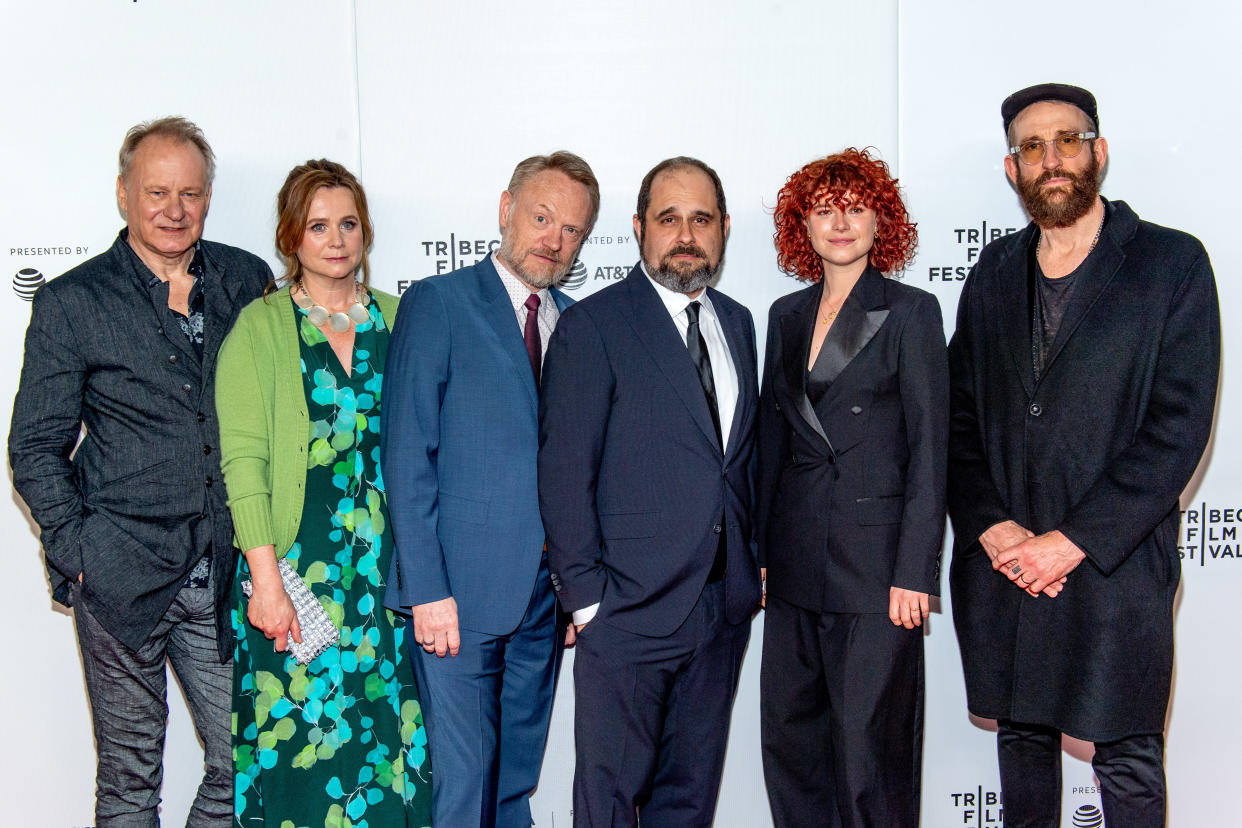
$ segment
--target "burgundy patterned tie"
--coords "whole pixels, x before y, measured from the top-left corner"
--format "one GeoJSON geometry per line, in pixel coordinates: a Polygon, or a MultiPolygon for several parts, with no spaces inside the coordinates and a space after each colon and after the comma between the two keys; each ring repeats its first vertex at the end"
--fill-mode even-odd
{"type": "Polygon", "coordinates": [[[540,385],[541,371],[541,341],[537,317],[540,300],[538,294],[532,292],[523,305],[528,309],[524,327],[523,337],[530,361],[536,387],[540,385]]]}

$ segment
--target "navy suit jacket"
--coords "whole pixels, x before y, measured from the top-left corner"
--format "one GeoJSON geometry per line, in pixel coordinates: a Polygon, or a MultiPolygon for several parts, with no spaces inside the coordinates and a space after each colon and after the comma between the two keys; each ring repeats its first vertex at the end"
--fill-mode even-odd
{"type": "Polygon", "coordinates": [[[759,602],[760,590],[752,524],[754,429],[758,394],[753,320],[747,308],[708,288],[736,368],[739,394],[728,443],[722,454],[696,368],[672,319],[645,273],[636,266],[625,280],[579,302],[561,318],[546,355],[540,404],[539,485],[553,584],[564,609],[571,612],[600,602],[598,617],[630,632],[652,636],[669,635],[689,616],[709,575],[722,531],[727,533],[726,615],[733,624],[746,620],[759,602]]]}
{"type": "MultiPolygon", "coordinates": [[[[543,553],[544,539],[537,494],[537,389],[514,308],[489,256],[478,264],[416,282],[405,292],[390,341],[383,390],[382,465],[396,546],[385,604],[408,614],[411,606],[451,597],[456,599],[460,627],[485,634],[503,635],[513,631],[524,617],[543,553]]],[[[572,301],[554,287],[550,292],[560,310],[572,301]]]]}

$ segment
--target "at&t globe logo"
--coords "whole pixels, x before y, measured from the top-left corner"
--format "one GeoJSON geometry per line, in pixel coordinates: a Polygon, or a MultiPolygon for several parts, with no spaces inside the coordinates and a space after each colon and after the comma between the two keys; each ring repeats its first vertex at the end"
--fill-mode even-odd
{"type": "Polygon", "coordinates": [[[1073,817],[1073,823],[1074,828],[1101,828],[1105,825],[1102,813],[1095,805],[1080,805],[1075,811],[1073,817]]]}
{"type": "Polygon", "coordinates": [[[27,267],[19,270],[15,275],[12,282],[14,292],[21,299],[28,302],[32,300],[35,293],[46,281],[42,273],[36,269],[27,267]]]}
{"type": "Polygon", "coordinates": [[[560,289],[574,290],[582,286],[588,278],[588,271],[586,265],[578,258],[574,263],[569,273],[565,276],[560,285],[560,289]]]}

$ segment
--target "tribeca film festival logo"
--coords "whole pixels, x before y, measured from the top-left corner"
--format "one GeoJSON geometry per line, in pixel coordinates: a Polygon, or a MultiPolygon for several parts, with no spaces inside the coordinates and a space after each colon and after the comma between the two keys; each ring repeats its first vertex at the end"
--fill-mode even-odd
{"type": "Polygon", "coordinates": [[[1210,505],[1205,501],[1182,511],[1181,532],[1178,549],[1181,560],[1190,563],[1196,563],[1201,567],[1220,561],[1236,561],[1242,558],[1242,547],[1238,539],[1238,528],[1242,521],[1242,508],[1210,505]]]}
{"type": "MultiPolygon", "coordinates": [[[[999,791],[984,791],[980,785],[975,792],[955,793],[950,794],[955,809],[960,817],[960,821],[954,824],[976,828],[1004,828],[1003,808],[999,791]]],[[[1099,807],[1094,804],[1082,804],[1075,809],[1072,820],[1073,828],[1104,828],[1105,823],[1099,807]]],[[[1098,793],[1098,787],[1074,787],[1071,793],[1080,795],[1098,793]]]]}
{"type": "Polygon", "coordinates": [[[999,791],[986,791],[978,785],[975,791],[950,794],[954,808],[960,819],[952,824],[974,828],[1003,828],[1003,811],[999,791]]]}
{"type": "MultiPolygon", "coordinates": [[[[417,243],[426,258],[430,260],[431,274],[441,274],[479,263],[500,246],[500,239],[470,238],[451,232],[447,239],[421,241],[417,243]]],[[[610,281],[623,279],[630,270],[630,265],[608,265],[588,266],[579,258],[560,285],[561,289],[576,290],[590,280],[606,280],[610,281]]],[[[589,248],[628,244],[632,240],[630,235],[597,234],[589,237],[583,243],[581,252],[587,252],[589,248]]],[[[397,281],[397,293],[402,294],[414,281],[406,279],[397,281]]]]}
{"type": "Polygon", "coordinates": [[[1004,236],[1017,232],[1018,228],[989,225],[986,220],[981,220],[979,227],[955,228],[951,232],[957,261],[961,262],[964,256],[964,264],[928,266],[928,282],[944,282],[963,281],[978,258],[983,248],[989,243],[1004,236]]]}

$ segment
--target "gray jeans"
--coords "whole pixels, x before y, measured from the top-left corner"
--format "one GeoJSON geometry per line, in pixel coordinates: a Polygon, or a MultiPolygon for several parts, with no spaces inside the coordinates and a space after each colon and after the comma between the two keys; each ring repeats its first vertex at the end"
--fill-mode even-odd
{"type": "Polygon", "coordinates": [[[163,771],[163,752],[168,710],[166,698],[166,661],[170,663],[184,691],[196,731],[204,745],[205,773],[186,823],[189,828],[232,825],[233,810],[231,731],[232,664],[219,662],[212,588],[182,588],[156,628],[138,650],[132,650],[112,637],[84,607],[77,584],[73,584],[75,619],[90,703],[97,752],[96,821],[98,828],[147,828],[159,825],[158,805],[163,771]]]}

